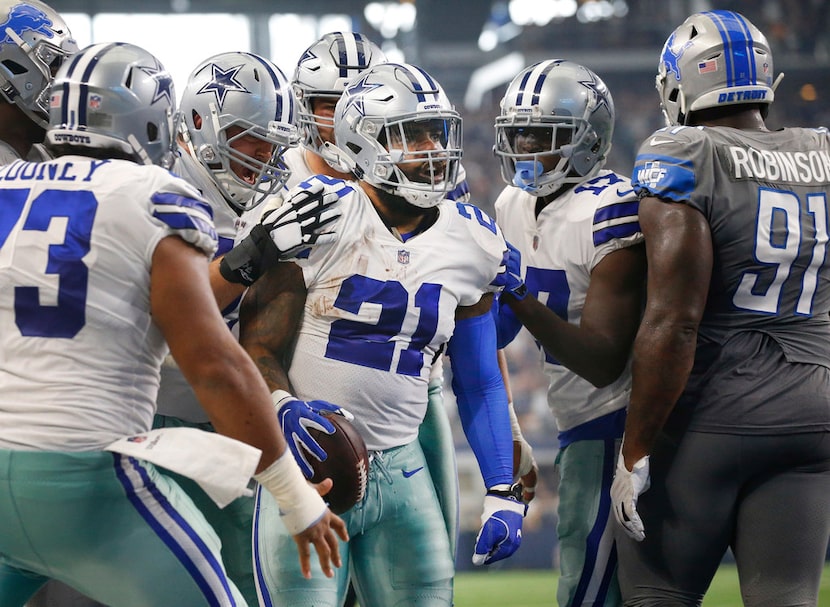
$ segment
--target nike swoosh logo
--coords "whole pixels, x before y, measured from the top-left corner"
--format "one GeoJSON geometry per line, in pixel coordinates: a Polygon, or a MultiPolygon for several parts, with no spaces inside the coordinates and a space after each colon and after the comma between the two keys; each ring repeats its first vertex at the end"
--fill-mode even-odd
{"type": "Polygon", "coordinates": [[[418,467],[418,468],[408,471],[404,469],[402,469],[403,476],[406,478],[409,478],[420,471],[423,470],[423,467],[418,467]]]}
{"type": "Polygon", "coordinates": [[[650,143],[651,146],[657,146],[674,142],[674,140],[670,139],[661,139],[656,137],[652,137],[649,143],[650,143]]]}

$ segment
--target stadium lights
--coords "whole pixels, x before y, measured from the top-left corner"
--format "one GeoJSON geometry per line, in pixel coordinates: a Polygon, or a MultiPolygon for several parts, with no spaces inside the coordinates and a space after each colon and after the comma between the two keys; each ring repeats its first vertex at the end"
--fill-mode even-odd
{"type": "Polygon", "coordinates": [[[414,27],[417,15],[417,10],[414,2],[369,2],[364,9],[364,16],[367,22],[379,32],[386,39],[392,39],[396,37],[399,31],[410,32],[414,27]]]}

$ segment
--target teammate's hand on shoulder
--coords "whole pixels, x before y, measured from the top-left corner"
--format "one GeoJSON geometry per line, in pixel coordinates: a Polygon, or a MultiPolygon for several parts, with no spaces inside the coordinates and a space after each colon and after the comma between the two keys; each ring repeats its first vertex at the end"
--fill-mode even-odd
{"type": "Polygon", "coordinates": [[[314,181],[308,188],[295,191],[281,207],[264,212],[260,224],[268,231],[281,259],[290,258],[302,250],[315,245],[330,242],[335,238],[335,234],[328,226],[341,215],[338,194],[325,190],[323,183],[314,181]]]}
{"type": "Polygon", "coordinates": [[[477,536],[472,561],[474,565],[489,564],[509,557],[518,549],[521,543],[521,534],[523,519],[528,507],[521,501],[520,488],[516,486],[500,485],[488,489],[484,502],[484,509],[481,517],[482,525],[477,536]]]}
{"type": "Polygon", "coordinates": [[[307,189],[296,191],[289,199],[279,206],[272,205],[264,210],[260,223],[254,226],[248,235],[224,256],[220,263],[220,273],[229,282],[250,286],[269,268],[281,260],[291,258],[304,249],[333,240],[336,234],[328,228],[340,215],[341,211],[338,205],[339,198],[335,192],[326,192],[322,183],[316,182],[307,189]]]}
{"type": "Polygon", "coordinates": [[[518,249],[508,242],[506,242],[507,248],[502,264],[499,269],[499,273],[491,283],[494,286],[498,286],[502,287],[502,294],[506,294],[519,301],[525,298],[528,294],[527,287],[522,277],[521,270],[521,254],[518,249]]]}

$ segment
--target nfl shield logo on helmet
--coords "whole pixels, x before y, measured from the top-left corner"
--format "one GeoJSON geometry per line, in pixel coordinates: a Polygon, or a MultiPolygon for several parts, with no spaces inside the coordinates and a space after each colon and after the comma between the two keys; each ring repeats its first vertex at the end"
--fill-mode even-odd
{"type": "Polygon", "coordinates": [[[93,110],[101,109],[100,108],[102,104],[102,100],[101,96],[97,95],[90,95],[88,102],[88,107],[93,110]]]}
{"type": "Polygon", "coordinates": [[[397,259],[398,263],[404,265],[408,265],[410,261],[410,251],[402,249],[397,251],[397,259]]]}

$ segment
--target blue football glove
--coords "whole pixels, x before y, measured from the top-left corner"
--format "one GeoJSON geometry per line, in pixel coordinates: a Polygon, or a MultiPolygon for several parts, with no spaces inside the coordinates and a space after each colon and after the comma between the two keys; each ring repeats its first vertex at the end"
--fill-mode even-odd
{"type": "Polygon", "coordinates": [[[521,500],[521,485],[516,485],[506,490],[494,488],[489,489],[484,500],[484,509],[481,517],[482,526],[477,536],[472,561],[474,565],[478,566],[495,562],[511,556],[519,547],[521,543],[523,518],[527,510],[527,506],[521,500]]]}
{"type": "Polygon", "coordinates": [[[521,275],[521,255],[520,251],[507,241],[507,250],[504,255],[499,273],[491,283],[494,286],[498,286],[503,287],[502,293],[510,295],[517,300],[521,300],[525,298],[528,292],[527,287],[521,275]]]}
{"type": "Polygon", "coordinates": [[[305,402],[289,396],[280,400],[277,404],[279,421],[288,446],[306,478],[312,478],[313,470],[307,458],[308,454],[319,461],[325,461],[327,455],[320,445],[309,433],[310,428],[316,429],[326,434],[332,434],[335,430],[334,425],[322,415],[320,411],[329,411],[342,415],[351,421],[354,419],[353,415],[344,409],[326,401],[318,400],[305,402]]]}

